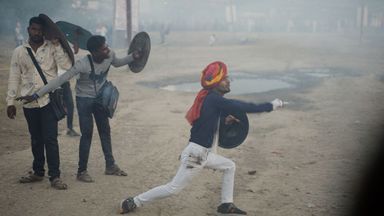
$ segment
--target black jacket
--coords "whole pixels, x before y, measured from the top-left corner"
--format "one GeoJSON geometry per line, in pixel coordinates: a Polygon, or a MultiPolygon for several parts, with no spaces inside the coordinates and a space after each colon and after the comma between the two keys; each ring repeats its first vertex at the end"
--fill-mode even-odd
{"type": "Polygon", "coordinates": [[[271,103],[266,103],[258,104],[243,102],[242,101],[224,98],[223,96],[216,92],[210,91],[204,100],[200,113],[200,117],[194,121],[191,129],[190,142],[193,142],[207,148],[211,148],[213,143],[213,139],[214,135],[217,130],[218,122],[220,115],[224,118],[230,113],[234,112],[239,110],[248,113],[270,112],[274,109],[271,103]]]}

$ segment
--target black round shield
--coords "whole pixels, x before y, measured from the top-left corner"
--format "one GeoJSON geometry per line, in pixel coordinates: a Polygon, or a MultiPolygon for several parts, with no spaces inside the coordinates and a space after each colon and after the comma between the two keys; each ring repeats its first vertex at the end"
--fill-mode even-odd
{"type": "Polygon", "coordinates": [[[246,113],[240,111],[238,112],[232,113],[230,114],[240,120],[240,122],[235,122],[231,124],[226,125],[224,120],[223,119],[220,123],[219,132],[219,143],[218,145],[223,148],[229,149],[234,148],[238,146],[243,143],[247,136],[248,135],[249,125],[248,119],[246,113]]]}
{"type": "Polygon", "coordinates": [[[60,40],[61,45],[66,53],[68,54],[70,59],[71,59],[72,65],[74,64],[74,55],[72,50],[69,44],[68,43],[66,38],[64,34],[59,28],[47,15],[43,14],[39,14],[39,18],[42,19],[43,23],[43,28],[44,36],[47,40],[51,40],[56,38],[60,40]]]}
{"type": "Polygon", "coordinates": [[[145,32],[141,32],[137,34],[136,34],[132,41],[131,40],[130,46],[128,51],[128,55],[137,50],[140,54],[140,58],[136,59],[132,62],[128,64],[129,67],[132,72],[137,73],[141,71],[142,71],[145,66],[149,56],[151,47],[149,35],[145,32]]]}
{"type": "Polygon", "coordinates": [[[55,23],[57,24],[57,25],[64,34],[66,38],[69,42],[73,44],[77,44],[79,48],[86,50],[87,50],[87,41],[92,35],[92,33],[91,33],[85,29],[77,25],[67,22],[63,21],[59,21],[55,23]]]}

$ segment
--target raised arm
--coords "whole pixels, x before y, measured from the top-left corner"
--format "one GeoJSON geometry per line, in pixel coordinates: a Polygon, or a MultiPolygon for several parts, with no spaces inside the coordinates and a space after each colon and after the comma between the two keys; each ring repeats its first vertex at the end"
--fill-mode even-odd
{"type": "Polygon", "coordinates": [[[126,65],[131,62],[133,61],[133,59],[132,55],[127,55],[126,57],[122,58],[117,58],[115,52],[111,51],[112,59],[112,65],[115,67],[120,67],[126,65]]]}

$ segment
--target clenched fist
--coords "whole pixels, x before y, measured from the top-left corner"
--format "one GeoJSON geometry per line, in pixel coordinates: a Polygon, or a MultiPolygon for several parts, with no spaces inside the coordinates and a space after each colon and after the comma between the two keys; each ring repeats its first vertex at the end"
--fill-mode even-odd
{"type": "Polygon", "coordinates": [[[282,108],[283,106],[283,101],[280,99],[273,99],[275,100],[271,101],[271,103],[273,106],[273,110],[275,110],[279,108],[282,108]]]}

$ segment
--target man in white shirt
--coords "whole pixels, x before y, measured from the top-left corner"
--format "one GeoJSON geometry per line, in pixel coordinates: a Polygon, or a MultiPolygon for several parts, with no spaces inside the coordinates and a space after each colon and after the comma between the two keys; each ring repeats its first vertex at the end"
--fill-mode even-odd
{"type": "MultiPolygon", "coordinates": [[[[15,100],[19,91],[21,96],[29,95],[44,86],[44,83],[31,59],[28,53],[27,48],[31,50],[42,70],[42,71],[48,82],[56,77],[58,67],[65,69],[69,69],[72,65],[70,58],[64,51],[57,39],[51,41],[45,40],[43,32],[44,21],[38,17],[32,17],[29,22],[28,32],[29,37],[28,41],[15,49],[12,56],[8,84],[7,99],[7,114],[10,119],[14,119],[16,115],[16,111],[15,100]]],[[[48,95],[30,103],[24,104],[23,109],[28,125],[29,132],[31,136],[31,145],[33,157],[33,172],[20,178],[20,183],[30,183],[44,180],[45,171],[44,169],[45,159],[47,159],[48,171],[49,179],[53,188],[61,190],[67,189],[67,185],[60,179],[60,164],[59,149],[57,137],[58,131],[58,122],[53,112],[48,95]],[[43,152],[46,151],[46,156],[43,152]]]]}

